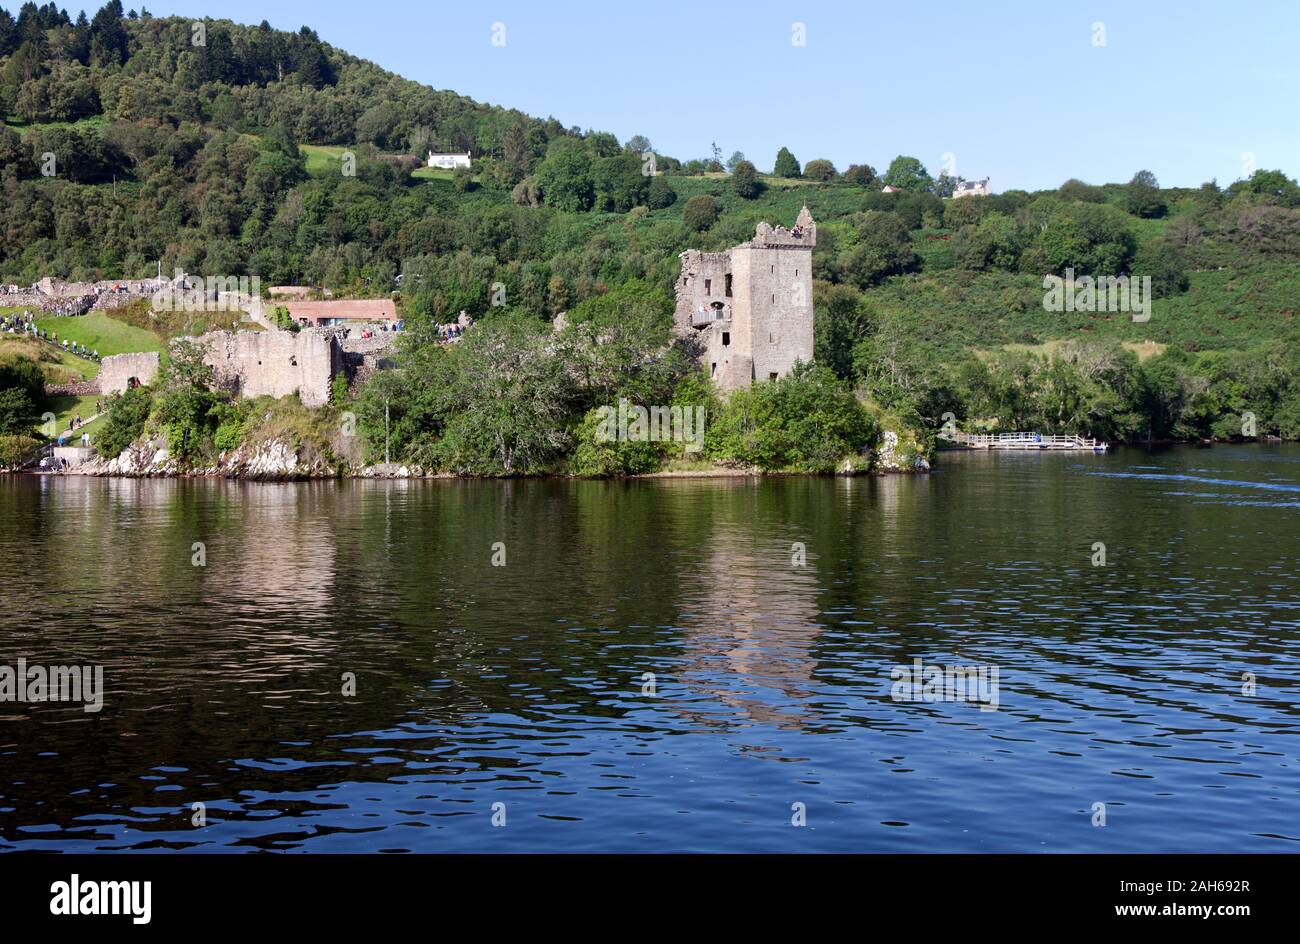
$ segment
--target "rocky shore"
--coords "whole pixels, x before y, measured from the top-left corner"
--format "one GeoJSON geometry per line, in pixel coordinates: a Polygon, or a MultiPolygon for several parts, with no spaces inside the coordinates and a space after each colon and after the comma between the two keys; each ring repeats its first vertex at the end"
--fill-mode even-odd
{"type": "MultiPolygon", "coordinates": [[[[254,444],[247,443],[219,455],[211,466],[183,468],[161,440],[141,440],[113,458],[95,458],[61,474],[112,477],[207,477],[259,481],[292,481],[343,478],[383,479],[455,478],[451,473],[429,471],[418,465],[389,463],[355,466],[345,462],[339,463],[314,448],[275,439],[254,444]]],[[[923,458],[902,455],[895,450],[896,444],[886,438],[872,460],[868,457],[846,462],[835,474],[842,475],[903,474],[928,472],[931,464],[923,458]]],[[[720,466],[710,469],[676,470],[647,473],[644,478],[738,477],[774,474],[757,469],[720,466]]]]}

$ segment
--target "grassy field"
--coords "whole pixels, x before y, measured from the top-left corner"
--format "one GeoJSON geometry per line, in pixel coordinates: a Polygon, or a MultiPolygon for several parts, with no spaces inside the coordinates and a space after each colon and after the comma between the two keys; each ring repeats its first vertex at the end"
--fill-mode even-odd
{"type": "Polygon", "coordinates": [[[341,166],[341,157],[346,148],[339,146],[315,145],[301,144],[299,148],[306,158],[306,168],[309,174],[323,174],[338,173],[341,166]]]}
{"type": "Polygon", "coordinates": [[[430,180],[447,180],[449,181],[453,179],[453,171],[440,168],[435,168],[423,166],[411,172],[411,176],[415,178],[430,180]]]}
{"type": "Polygon", "coordinates": [[[116,320],[101,312],[92,312],[83,316],[73,317],[46,316],[37,319],[37,325],[52,335],[57,334],[57,340],[61,342],[65,339],[78,342],[92,350],[97,350],[101,357],[124,353],[148,351],[161,351],[163,346],[159,337],[152,332],[116,320]]]}
{"type": "Polygon", "coordinates": [[[14,116],[7,117],[3,120],[5,125],[14,129],[21,134],[27,131],[37,129],[101,127],[107,125],[108,121],[107,117],[101,114],[78,120],[74,122],[55,122],[30,124],[14,116]]]}

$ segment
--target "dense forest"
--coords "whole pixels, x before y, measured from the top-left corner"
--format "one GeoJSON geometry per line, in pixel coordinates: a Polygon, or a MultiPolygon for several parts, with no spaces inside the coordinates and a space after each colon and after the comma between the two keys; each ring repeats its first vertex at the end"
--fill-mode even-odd
{"type": "MultiPolygon", "coordinates": [[[[1121,183],[1066,182],[1054,190],[952,198],[955,181],[902,154],[880,172],[863,161],[839,170],[827,159],[800,160],[786,147],[763,172],[740,152],[680,160],[655,152],[649,139],[574,128],[421,86],[326,45],[312,32],[153,16],[113,1],[89,17],[27,2],[14,17],[0,8],[0,281],[28,284],[46,275],[77,279],[149,276],[157,270],[259,276],[264,284],[308,284],[364,296],[396,291],[411,327],[401,369],[348,396],[371,439],[389,410],[391,448],[403,459],[460,472],[572,470],[592,474],[644,471],[676,458],[671,449],[614,449],[592,441],[592,411],[624,395],[655,403],[709,403],[714,418],[706,458],[769,468],[827,469],[872,441],[882,423],[917,430],[925,443],[950,412],[964,428],[1033,429],[1132,441],[1241,437],[1250,413],[1258,434],[1300,439],[1300,186],[1280,171],[1259,170],[1225,187],[1165,188],[1146,170],[1121,183]],[[670,336],[671,290],[683,249],[720,250],[750,237],[758,221],[789,224],[805,203],[819,222],[814,291],[817,366],[770,387],[719,400],[670,336]],[[1150,277],[1155,299],[1148,320],[1134,322],[1126,312],[1044,310],[1045,274],[1150,277]],[[473,152],[473,170],[432,173],[419,158],[430,148],[473,152]],[[479,321],[451,350],[435,344],[432,326],[463,310],[479,321]],[[559,343],[550,321],[567,312],[559,343]]],[[[195,449],[237,440],[237,408],[211,403],[190,418],[195,449]]],[[[141,429],[151,414],[136,403],[124,430],[141,429]]]]}

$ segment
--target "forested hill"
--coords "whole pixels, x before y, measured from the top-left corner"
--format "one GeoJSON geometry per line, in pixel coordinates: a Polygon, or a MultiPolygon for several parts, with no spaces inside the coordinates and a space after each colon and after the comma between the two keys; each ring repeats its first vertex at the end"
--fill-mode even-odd
{"type": "MultiPolygon", "coordinates": [[[[84,279],[148,276],[177,267],[201,275],[257,275],[264,284],[304,284],[362,296],[400,292],[401,311],[416,331],[466,310],[480,322],[519,328],[500,343],[547,352],[551,318],[647,328],[624,367],[651,361],[668,323],[682,249],[722,250],[752,236],[758,221],[791,224],[804,204],[819,222],[814,264],[815,362],[845,388],[919,428],[936,429],[946,414],[1002,428],[1082,433],[1120,440],[1237,436],[1250,412],[1261,433],[1300,439],[1300,188],[1283,172],[1253,168],[1237,182],[1168,189],[1140,167],[1128,182],[1064,181],[1057,189],[952,197],[955,181],[902,154],[881,172],[863,162],[838,169],[797,142],[778,152],[767,174],[738,152],[680,161],[654,152],[648,139],[575,129],[423,87],[325,45],[309,28],[290,33],[211,20],[161,19],[126,11],[115,0],[88,18],[29,3],[0,23],[0,282],[28,284],[43,276],[84,279]],[[1150,279],[1154,300],[1143,313],[1073,307],[1045,311],[1044,277],[1069,274],[1150,279]],[[474,167],[444,173],[421,165],[424,148],[472,150],[474,167]]],[[[384,391],[411,455],[445,435],[444,423],[479,414],[446,394],[459,380],[421,375],[408,364],[405,387],[384,391]],[[438,404],[401,401],[439,390],[438,404]]],[[[493,356],[494,329],[473,331],[455,356],[428,362],[442,371],[464,359],[466,385],[493,356]]],[[[580,414],[560,391],[561,418],[520,424],[545,438],[545,465],[580,414]]],[[[497,389],[482,414],[495,416],[497,389]]],[[[201,320],[177,330],[205,331],[201,320]]]]}
{"type": "Polygon", "coordinates": [[[340,177],[339,149],[345,146],[357,154],[359,180],[381,188],[406,175],[426,148],[466,150],[496,157],[497,172],[507,184],[522,179],[555,139],[572,133],[558,124],[420,85],[326,45],[307,26],[294,33],[215,20],[163,19],[129,10],[114,0],[92,15],[73,18],[53,5],[24,4],[16,17],[0,8],[0,168],[4,175],[4,227],[0,234],[0,277],[23,282],[44,275],[79,277],[147,274],[159,260],[195,271],[242,272],[258,268],[264,276],[303,277],[302,251],[257,260],[270,226],[292,190],[305,181],[312,162],[325,162],[340,177]]]}
{"type": "Polygon", "coordinates": [[[543,152],[548,140],[565,132],[556,120],[540,121],[518,112],[487,106],[450,91],[436,91],[326,45],[306,25],[295,34],[274,30],[265,22],[253,27],[225,21],[151,17],[147,12],[123,11],[121,2],[113,0],[88,19],[84,12],[74,21],[52,3],[39,7],[29,1],[15,18],[0,9],[0,57],[8,57],[0,76],[0,107],[5,115],[31,125],[94,119],[164,123],[175,127],[190,123],[251,133],[281,125],[300,143],[350,145],[368,142],[384,150],[419,150],[422,145],[479,152],[502,149],[514,128],[516,148],[543,152]]]}

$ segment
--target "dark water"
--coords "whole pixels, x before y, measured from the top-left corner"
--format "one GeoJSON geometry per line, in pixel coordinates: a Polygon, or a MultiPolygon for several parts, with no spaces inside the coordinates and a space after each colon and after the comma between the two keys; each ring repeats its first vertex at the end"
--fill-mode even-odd
{"type": "Polygon", "coordinates": [[[68,704],[0,704],[0,849],[251,851],[255,850],[1300,851],[1300,575],[1300,447],[1122,450],[1110,456],[953,456],[932,477],[860,479],[249,484],[0,477],[0,663],[103,664],[107,692],[99,714],[68,704]],[[998,710],[966,701],[893,701],[890,670],[920,657],[926,664],[998,667],[998,710]],[[206,567],[192,566],[193,542],[206,543],[206,567]],[[194,802],[206,803],[207,825],[191,825],[194,802]],[[792,543],[806,545],[806,567],[792,566],[792,543]],[[1093,567],[1094,542],[1105,543],[1107,567],[1093,567]],[[496,541],[505,543],[506,566],[491,566],[496,541]],[[356,695],[342,695],[343,673],[355,673],[356,695]],[[1105,803],[1106,826],[1093,826],[1096,804],[1105,803]],[[505,826],[492,825],[495,804],[504,803],[505,826]],[[790,825],[803,803],[807,827],[790,825]]]}

